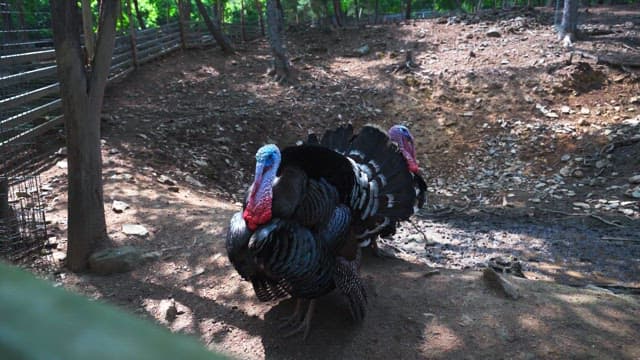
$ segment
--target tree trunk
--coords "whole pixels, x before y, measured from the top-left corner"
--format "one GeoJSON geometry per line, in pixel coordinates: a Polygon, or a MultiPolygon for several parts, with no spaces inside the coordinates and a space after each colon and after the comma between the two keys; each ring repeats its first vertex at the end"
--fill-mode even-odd
{"type": "Polygon", "coordinates": [[[406,9],[405,18],[406,20],[410,20],[411,19],[412,7],[412,0],[406,0],[406,9]]]}
{"type": "Polygon", "coordinates": [[[84,66],[79,36],[80,20],[76,1],[51,0],[52,24],[58,75],[64,114],[67,146],[68,176],[68,233],[67,266],[73,271],[86,270],[90,254],[108,243],[105,221],[101,167],[100,116],[107,79],[115,42],[115,33],[116,17],[118,13],[119,1],[102,1],[100,11],[98,33],[93,63],[89,70],[84,66]]]}
{"type": "Polygon", "coordinates": [[[190,18],[190,11],[191,5],[190,1],[178,0],[179,20],[179,26],[181,42],[181,48],[184,49],[187,47],[187,36],[188,22],[190,18]]]}
{"type": "Polygon", "coordinates": [[[282,31],[283,27],[280,12],[277,5],[276,0],[267,0],[267,31],[269,40],[274,57],[274,74],[277,81],[288,82],[290,75],[290,67],[285,48],[282,31]]]}
{"type": "Polygon", "coordinates": [[[138,20],[138,24],[142,30],[146,29],[146,25],[145,24],[144,19],[139,9],[139,7],[138,0],[133,0],[133,2],[137,19],[138,20]]]}
{"type": "Polygon", "coordinates": [[[201,0],[195,0],[200,13],[204,20],[207,27],[214,38],[225,54],[229,54],[234,53],[233,47],[228,39],[222,32],[218,26],[213,22],[207,13],[206,9],[201,0]]]}
{"type": "Polygon", "coordinates": [[[374,24],[378,24],[379,18],[379,0],[375,0],[375,3],[374,24]]]}
{"type": "Polygon", "coordinates": [[[88,63],[92,62],[92,57],[95,53],[94,46],[94,42],[93,23],[91,7],[91,0],[82,0],[82,19],[84,39],[85,50],[87,55],[88,63]]]}
{"type": "Polygon", "coordinates": [[[244,0],[240,0],[241,9],[240,10],[241,33],[241,39],[244,43],[246,40],[246,30],[245,15],[244,0]]]}
{"type": "MultiPolygon", "coordinates": [[[[15,1],[16,11],[18,11],[18,19],[19,25],[21,30],[27,29],[27,25],[25,19],[25,12],[24,5],[22,0],[17,0],[15,1]]],[[[18,35],[18,39],[21,41],[27,41],[28,37],[26,32],[20,32],[18,35]]]]}
{"type": "Polygon", "coordinates": [[[134,23],[134,19],[132,15],[132,7],[131,0],[127,0],[127,14],[129,21],[130,40],[131,44],[132,60],[134,68],[138,67],[137,47],[136,32],[134,23]]]}
{"type": "Polygon", "coordinates": [[[0,3],[0,12],[2,12],[2,21],[3,23],[2,30],[7,31],[3,35],[2,42],[8,42],[14,38],[14,33],[12,32],[13,28],[12,20],[10,11],[11,9],[7,3],[0,3]]]}
{"type": "Polygon", "coordinates": [[[333,7],[336,23],[336,24],[338,27],[342,27],[343,26],[342,23],[341,14],[340,10],[341,10],[340,4],[340,0],[333,0],[333,7]]]}
{"type": "Polygon", "coordinates": [[[570,45],[575,39],[577,27],[578,3],[579,0],[564,0],[564,4],[562,18],[559,30],[558,36],[566,45],[570,45]]]}
{"type": "Polygon", "coordinates": [[[265,36],[265,29],[263,12],[262,7],[261,0],[255,0],[255,4],[259,19],[259,22],[262,36],[265,36]]]}

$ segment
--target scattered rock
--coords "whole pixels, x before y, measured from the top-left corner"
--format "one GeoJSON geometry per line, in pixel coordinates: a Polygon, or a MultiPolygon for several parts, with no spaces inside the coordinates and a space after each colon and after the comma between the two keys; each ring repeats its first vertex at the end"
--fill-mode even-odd
{"type": "Polygon", "coordinates": [[[125,234],[129,235],[146,236],[148,233],[148,231],[144,226],[136,224],[124,224],[122,227],[122,232],[125,234]]]}
{"type": "Polygon", "coordinates": [[[485,32],[485,35],[488,37],[492,37],[496,38],[501,37],[501,31],[497,28],[491,28],[485,32]]]}
{"type": "Polygon", "coordinates": [[[631,189],[624,193],[626,194],[626,195],[636,199],[640,199],[640,186],[637,187],[632,189],[631,189]]]}
{"type": "Polygon", "coordinates": [[[68,168],[68,164],[66,159],[64,160],[58,161],[56,164],[57,167],[62,169],[66,169],[68,168]]]}
{"type": "Polygon", "coordinates": [[[60,147],[55,153],[55,155],[59,156],[63,156],[63,157],[67,155],[67,148],[65,147],[60,147]]]}
{"type": "Polygon", "coordinates": [[[92,271],[98,274],[105,275],[130,271],[140,264],[142,263],[142,251],[130,246],[125,246],[123,247],[106,249],[92,254],[89,259],[89,266],[92,271]]]}
{"type": "Polygon", "coordinates": [[[564,176],[562,177],[567,177],[571,175],[572,173],[572,168],[569,166],[563,166],[559,171],[560,175],[564,176]]]}
{"type": "Polygon", "coordinates": [[[125,210],[129,208],[129,204],[126,204],[128,203],[122,201],[114,200],[112,204],[112,210],[117,213],[121,213],[125,210]]]}
{"type": "Polygon", "coordinates": [[[583,202],[574,202],[572,203],[573,207],[579,208],[587,210],[591,208],[592,207],[588,204],[583,202]]]}
{"type": "Polygon", "coordinates": [[[568,154],[564,154],[561,158],[561,161],[566,162],[570,160],[571,158],[572,157],[568,154]]]}
{"type": "Polygon", "coordinates": [[[640,174],[636,175],[635,175],[629,178],[628,182],[632,184],[640,184],[640,174]]]}
{"type": "Polygon", "coordinates": [[[486,268],[483,272],[483,278],[489,287],[503,294],[505,297],[516,300],[522,297],[520,289],[514,284],[501,275],[491,268],[486,268]]]}
{"type": "Polygon", "coordinates": [[[369,54],[370,52],[370,47],[366,44],[356,49],[355,52],[358,56],[364,56],[369,54]]]}
{"type": "Polygon", "coordinates": [[[177,184],[176,183],[176,182],[167,176],[165,175],[160,175],[157,179],[157,181],[163,184],[172,186],[177,184]]]}
{"type": "Polygon", "coordinates": [[[601,169],[605,167],[609,164],[609,161],[605,159],[601,159],[601,160],[596,161],[595,166],[597,169],[601,169]]]}
{"type": "Polygon", "coordinates": [[[188,175],[185,177],[185,181],[190,184],[194,186],[202,188],[203,187],[205,187],[205,185],[201,183],[201,182],[194,178],[190,175],[188,175]]]}

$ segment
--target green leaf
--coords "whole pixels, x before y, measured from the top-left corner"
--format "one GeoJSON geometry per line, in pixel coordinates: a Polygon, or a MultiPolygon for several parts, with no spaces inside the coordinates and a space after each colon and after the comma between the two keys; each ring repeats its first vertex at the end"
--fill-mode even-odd
{"type": "Polygon", "coordinates": [[[207,350],[194,339],[183,335],[173,334],[166,329],[128,314],[109,305],[93,301],[60,288],[55,288],[50,284],[14,267],[0,263],[0,352],[2,359],[62,359],[66,360],[83,359],[140,359],[219,359],[223,357],[207,350]]]}

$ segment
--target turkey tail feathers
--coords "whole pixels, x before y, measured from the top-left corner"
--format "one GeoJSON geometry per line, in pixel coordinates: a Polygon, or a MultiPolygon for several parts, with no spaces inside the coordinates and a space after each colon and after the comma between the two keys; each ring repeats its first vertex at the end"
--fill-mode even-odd
{"type": "Polygon", "coordinates": [[[390,141],[386,133],[378,127],[366,125],[352,141],[347,155],[356,162],[359,170],[365,173],[369,183],[366,199],[359,198],[363,208],[362,219],[375,216],[386,218],[390,221],[405,220],[413,214],[413,207],[416,197],[413,187],[413,178],[406,165],[406,161],[398,149],[396,144],[390,141]]]}

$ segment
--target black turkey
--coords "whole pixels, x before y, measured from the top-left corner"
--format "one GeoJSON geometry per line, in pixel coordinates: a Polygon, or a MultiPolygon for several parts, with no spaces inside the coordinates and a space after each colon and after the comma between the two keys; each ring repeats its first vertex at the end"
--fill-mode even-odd
{"type": "MultiPolygon", "coordinates": [[[[407,127],[403,125],[394,125],[386,132],[391,141],[397,144],[404,158],[404,163],[411,175],[413,187],[415,192],[413,214],[425,205],[427,185],[421,175],[416,157],[413,137],[407,127]]],[[[367,159],[362,157],[360,152],[353,148],[355,142],[361,142],[371,135],[366,132],[354,135],[352,127],[349,125],[325,132],[320,141],[313,133],[309,136],[307,143],[321,145],[353,159],[360,164],[367,164],[367,159]]],[[[391,221],[382,220],[377,222],[369,220],[357,235],[361,246],[371,246],[377,256],[393,256],[379,248],[376,240],[377,236],[386,237],[394,235],[399,221],[407,220],[407,217],[396,218],[391,221]]]]}
{"type": "Polygon", "coordinates": [[[316,299],[337,287],[348,299],[352,316],[357,321],[362,319],[365,313],[366,295],[358,274],[360,256],[357,235],[371,226],[381,226],[411,216],[416,196],[412,188],[412,178],[397,147],[385,133],[374,127],[366,126],[360,132],[367,135],[360,140],[354,139],[349,146],[361,161],[356,161],[326,147],[310,144],[285,148],[282,152],[274,145],[265,145],[257,151],[255,177],[242,211],[235,214],[231,220],[226,242],[229,259],[241,276],[252,283],[256,295],[262,301],[270,301],[290,296],[298,299],[296,310],[287,325],[299,320],[302,299],[312,300],[301,322],[288,335],[303,331],[306,339],[316,299]]]}

